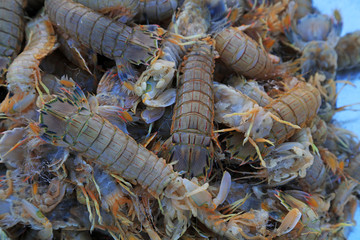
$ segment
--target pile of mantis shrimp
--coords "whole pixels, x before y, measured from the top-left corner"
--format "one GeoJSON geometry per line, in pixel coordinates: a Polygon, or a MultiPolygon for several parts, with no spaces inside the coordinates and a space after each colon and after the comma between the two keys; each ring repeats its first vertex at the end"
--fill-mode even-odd
{"type": "Polygon", "coordinates": [[[335,113],[347,110],[347,106],[337,106],[337,82],[350,83],[344,80],[336,80],[337,73],[357,69],[360,65],[360,31],[340,37],[343,19],[337,10],[329,17],[313,7],[311,0],[87,0],[0,0],[0,152],[0,239],[132,239],[346,239],[353,225],[359,196],[360,144],[356,135],[340,126],[333,118],[335,113]]]}

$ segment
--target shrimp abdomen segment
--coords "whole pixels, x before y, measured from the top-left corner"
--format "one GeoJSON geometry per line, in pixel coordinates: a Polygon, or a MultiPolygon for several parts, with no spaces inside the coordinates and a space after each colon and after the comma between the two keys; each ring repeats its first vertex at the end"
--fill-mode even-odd
{"type": "MultiPolygon", "coordinates": [[[[320,106],[321,102],[321,97],[319,91],[315,88],[308,84],[301,82],[288,92],[273,101],[264,108],[269,111],[275,115],[282,120],[288,122],[295,124],[303,128],[316,114],[320,106]]],[[[283,142],[290,137],[295,133],[295,129],[290,126],[274,120],[273,126],[271,132],[271,137],[279,144],[283,142]]]]}
{"type": "Polygon", "coordinates": [[[231,27],[224,30],[217,34],[215,38],[216,42],[216,49],[219,53],[222,61],[229,66],[236,72],[241,74],[247,77],[254,78],[260,78],[258,79],[269,78],[274,72],[274,67],[271,60],[268,55],[268,54],[259,44],[244,33],[236,28],[231,27]]]}
{"type": "Polygon", "coordinates": [[[0,77],[5,73],[7,69],[11,62],[19,52],[21,48],[22,43],[24,34],[24,14],[25,0],[2,0],[0,3],[0,77]]]}

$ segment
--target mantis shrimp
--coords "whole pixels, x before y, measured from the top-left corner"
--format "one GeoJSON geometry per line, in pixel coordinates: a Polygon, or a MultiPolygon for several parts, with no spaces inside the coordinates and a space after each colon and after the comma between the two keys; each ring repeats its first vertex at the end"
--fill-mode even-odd
{"type": "MultiPolygon", "coordinates": [[[[166,207],[172,209],[166,217],[168,223],[176,218],[176,223],[171,223],[167,229],[167,233],[174,239],[178,239],[184,232],[191,214],[201,219],[207,214],[222,215],[213,210],[225,200],[227,194],[227,190],[220,191],[218,196],[213,199],[210,193],[205,190],[207,184],[203,186],[180,177],[178,172],[173,171],[172,165],[166,164],[164,159],[158,157],[113,125],[104,118],[89,110],[89,104],[81,89],[72,82],[63,80],[64,89],[63,96],[56,96],[42,107],[40,114],[40,122],[37,134],[45,141],[58,146],[62,145],[80,153],[81,155],[101,168],[126,180],[133,184],[137,184],[157,199],[162,199],[167,202],[166,207]]],[[[242,235],[241,229],[234,221],[227,235],[237,239],[242,235]]],[[[224,174],[221,188],[227,189],[231,181],[230,174],[224,174]]],[[[215,219],[211,219],[206,223],[210,228],[216,225],[215,219]]]]}
{"type": "Polygon", "coordinates": [[[10,66],[7,75],[8,90],[14,95],[11,98],[9,93],[5,100],[1,105],[1,111],[7,113],[19,113],[30,107],[35,102],[36,94],[36,89],[41,94],[40,86],[41,85],[41,78],[39,66],[41,60],[57,48],[56,40],[56,36],[53,28],[46,15],[28,23],[27,28],[28,32],[29,32],[27,45],[24,50],[13,62],[10,66]]]}
{"type": "Polygon", "coordinates": [[[216,49],[220,55],[220,59],[228,66],[236,72],[241,74],[247,77],[259,79],[265,79],[270,78],[276,74],[278,70],[274,66],[272,57],[266,52],[264,48],[259,45],[256,41],[252,39],[240,30],[237,28],[232,27],[224,29],[215,35],[216,49]]]}
{"type": "Polygon", "coordinates": [[[75,39],[83,45],[92,49],[96,52],[116,61],[119,69],[129,61],[135,64],[145,64],[152,59],[157,51],[157,37],[152,33],[140,27],[136,27],[132,28],[122,23],[113,21],[107,17],[95,12],[88,8],[80,4],[75,3],[70,0],[46,0],[45,7],[53,24],[58,26],[71,37],[75,39]]]}
{"type": "MultiPolygon", "coordinates": [[[[322,72],[326,75],[327,79],[334,79],[337,69],[337,55],[335,49],[334,49],[340,38],[339,36],[342,28],[342,22],[340,14],[335,10],[333,19],[329,16],[315,13],[313,14],[309,14],[296,21],[293,21],[290,28],[285,32],[289,40],[295,44],[302,52],[301,64],[302,70],[302,74],[308,77],[318,72],[322,72]]],[[[290,13],[290,18],[293,16],[294,12],[290,13]]]]}
{"type": "Polygon", "coordinates": [[[166,148],[170,147],[171,156],[169,161],[179,161],[175,166],[175,170],[181,170],[185,171],[191,175],[196,176],[203,174],[207,176],[205,169],[211,167],[210,159],[214,151],[211,140],[214,134],[213,131],[214,94],[212,88],[212,76],[214,68],[214,49],[210,44],[204,43],[203,44],[195,45],[189,54],[186,55],[185,60],[181,69],[181,73],[177,95],[177,99],[174,110],[171,132],[172,136],[165,145],[166,148]]]}

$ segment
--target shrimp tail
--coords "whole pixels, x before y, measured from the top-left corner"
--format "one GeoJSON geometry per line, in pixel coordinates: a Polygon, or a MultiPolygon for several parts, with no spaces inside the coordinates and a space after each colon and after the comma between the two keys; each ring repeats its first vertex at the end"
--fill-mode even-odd
{"type": "Polygon", "coordinates": [[[84,93],[81,89],[71,78],[66,78],[68,77],[64,76],[59,81],[62,86],[60,89],[61,91],[61,95],[65,98],[67,98],[72,101],[70,102],[76,106],[80,107],[84,107],[88,109],[90,108],[88,103],[87,98],[84,93]]]}
{"type": "Polygon", "coordinates": [[[57,97],[46,104],[40,113],[40,126],[43,131],[39,138],[46,140],[52,141],[61,140],[66,131],[65,127],[62,126],[61,122],[65,120],[66,121],[68,120],[68,116],[65,114],[71,112],[76,111],[76,107],[70,103],[70,101],[57,97]],[[51,131],[48,129],[52,129],[51,131]]]}
{"type": "Polygon", "coordinates": [[[139,31],[134,31],[131,41],[132,45],[132,47],[127,49],[127,50],[124,54],[125,59],[129,59],[131,63],[138,65],[141,63],[146,64],[157,55],[158,44],[157,41],[159,38],[155,33],[142,28],[141,26],[137,27],[143,30],[139,31]],[[144,37],[144,35],[146,36],[148,37],[144,37]]]}
{"type": "Polygon", "coordinates": [[[212,167],[211,155],[207,147],[199,145],[179,144],[175,144],[171,150],[170,162],[174,162],[177,161],[177,163],[174,167],[175,170],[178,171],[184,170],[189,173],[191,178],[195,176],[203,175],[205,176],[209,176],[210,170],[212,167]]]}
{"type": "Polygon", "coordinates": [[[130,63],[125,60],[126,59],[120,58],[116,58],[115,61],[116,61],[116,65],[118,73],[118,76],[121,82],[125,82],[129,79],[130,79],[134,78],[135,74],[135,72],[133,68],[131,67],[130,63]]]}
{"type": "Polygon", "coordinates": [[[40,138],[47,140],[54,141],[60,143],[63,141],[67,142],[64,137],[68,130],[62,123],[64,120],[74,127],[80,123],[71,120],[71,115],[80,112],[84,112],[83,116],[86,120],[91,113],[85,109],[89,109],[89,105],[87,99],[85,95],[78,85],[76,85],[71,79],[63,78],[59,81],[62,85],[62,97],[58,96],[46,103],[40,112],[40,126],[43,130],[40,138]]]}

